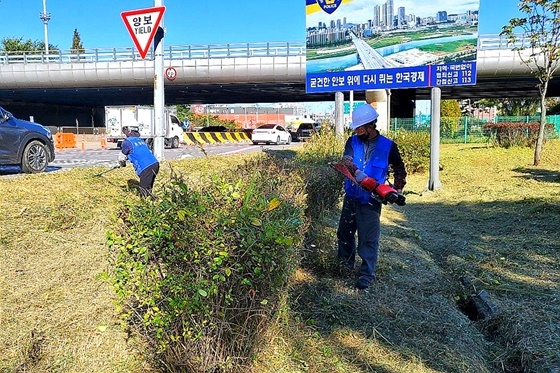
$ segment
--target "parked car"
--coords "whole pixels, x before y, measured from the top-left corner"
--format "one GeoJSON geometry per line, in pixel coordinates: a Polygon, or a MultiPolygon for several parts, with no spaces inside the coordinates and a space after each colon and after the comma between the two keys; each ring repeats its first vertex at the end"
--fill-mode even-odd
{"type": "Polygon", "coordinates": [[[54,144],[53,138],[49,129],[39,124],[15,118],[11,113],[0,107],[0,165],[20,166],[24,173],[39,173],[44,171],[49,163],[55,159],[54,144]]]}
{"type": "Polygon", "coordinates": [[[253,130],[251,137],[252,137],[253,144],[263,143],[272,144],[282,144],[280,143],[290,144],[292,140],[290,133],[283,127],[277,124],[265,124],[253,130]]]}
{"type": "Polygon", "coordinates": [[[296,132],[297,132],[298,139],[302,141],[305,141],[312,137],[312,135],[318,133],[320,126],[318,123],[301,123],[298,128],[296,132]]]}

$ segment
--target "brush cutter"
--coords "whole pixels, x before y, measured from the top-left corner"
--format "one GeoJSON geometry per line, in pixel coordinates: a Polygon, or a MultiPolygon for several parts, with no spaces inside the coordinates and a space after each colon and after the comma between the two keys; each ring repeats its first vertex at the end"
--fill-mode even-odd
{"type": "Polygon", "coordinates": [[[353,174],[344,163],[336,163],[332,165],[334,169],[352,182],[371,194],[375,198],[384,204],[390,203],[394,203],[400,206],[404,206],[406,203],[406,197],[402,194],[398,193],[391,185],[378,183],[376,180],[370,177],[366,177],[360,182],[358,182],[353,174]]]}
{"type": "Polygon", "coordinates": [[[120,163],[112,167],[107,170],[106,170],[94,175],[94,177],[98,177],[110,172],[114,171],[114,170],[122,167],[122,165],[120,163]]]}

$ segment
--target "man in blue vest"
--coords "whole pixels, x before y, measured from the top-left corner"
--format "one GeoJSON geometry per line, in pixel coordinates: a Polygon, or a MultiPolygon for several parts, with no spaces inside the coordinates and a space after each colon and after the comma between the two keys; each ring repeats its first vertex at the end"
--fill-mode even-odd
{"type": "Polygon", "coordinates": [[[159,171],[159,162],[151,152],[145,142],[141,138],[137,128],[133,127],[123,126],[122,131],[126,138],[122,143],[121,149],[122,155],[119,159],[119,162],[122,167],[126,166],[126,161],[127,159],[133,164],[135,171],[139,178],[139,183],[140,187],[139,192],[142,197],[146,197],[152,195],[152,191],[155,179],[159,171]]]}
{"type": "Polygon", "coordinates": [[[352,114],[352,122],[350,126],[354,133],[346,142],[342,162],[354,176],[359,185],[345,179],[345,195],[337,232],[338,244],[338,259],[349,269],[353,269],[355,264],[356,250],[362,261],[359,271],[356,289],[366,289],[376,280],[375,271],[377,263],[380,233],[380,224],[381,202],[373,197],[371,192],[366,191],[362,186],[373,178],[378,183],[384,184],[387,178],[390,166],[394,173],[394,187],[400,195],[406,183],[406,169],[397,146],[393,141],[381,135],[376,128],[377,119],[379,115],[375,109],[369,104],[363,104],[355,109],[352,114]],[[358,235],[357,251],[355,235],[356,231],[358,235]]]}

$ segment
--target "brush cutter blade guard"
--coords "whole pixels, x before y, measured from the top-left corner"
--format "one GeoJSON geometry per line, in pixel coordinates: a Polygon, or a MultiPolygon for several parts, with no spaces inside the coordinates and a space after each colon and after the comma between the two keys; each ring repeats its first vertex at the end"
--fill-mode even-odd
{"type": "Polygon", "coordinates": [[[356,180],[354,176],[353,176],[345,165],[341,163],[336,163],[332,165],[334,169],[347,178],[353,182],[358,185],[359,184],[356,180]]]}

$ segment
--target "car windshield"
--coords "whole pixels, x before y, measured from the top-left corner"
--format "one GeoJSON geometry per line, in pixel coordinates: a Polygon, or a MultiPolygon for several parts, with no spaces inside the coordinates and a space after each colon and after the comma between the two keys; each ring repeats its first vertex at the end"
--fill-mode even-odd
{"type": "Polygon", "coordinates": [[[257,128],[260,129],[272,129],[277,125],[273,124],[267,124],[263,125],[257,128]]]}

